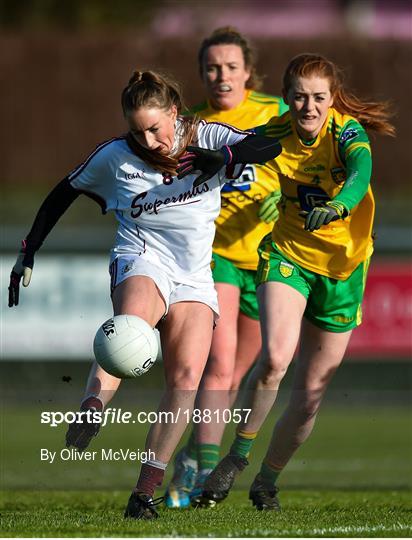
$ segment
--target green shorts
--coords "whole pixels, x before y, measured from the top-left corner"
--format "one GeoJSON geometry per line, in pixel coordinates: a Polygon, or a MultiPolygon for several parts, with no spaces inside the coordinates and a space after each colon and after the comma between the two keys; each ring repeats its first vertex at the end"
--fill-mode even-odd
{"type": "Polygon", "coordinates": [[[259,320],[259,313],[256,295],[256,271],[240,269],[227,259],[214,253],[212,254],[212,270],[213,278],[216,283],[228,283],[240,288],[240,309],[244,314],[253,319],[259,320]]]}
{"type": "Polygon", "coordinates": [[[361,305],[363,298],[367,272],[369,264],[369,259],[361,263],[346,280],[338,280],[315,273],[302,267],[286,258],[277,248],[271,239],[271,235],[267,235],[262,241],[259,247],[260,258],[257,273],[257,285],[272,281],[284,283],[299,291],[307,300],[307,304],[304,316],[315,325],[327,331],[334,332],[346,332],[360,325],[362,320],[362,312],[361,305]]]}

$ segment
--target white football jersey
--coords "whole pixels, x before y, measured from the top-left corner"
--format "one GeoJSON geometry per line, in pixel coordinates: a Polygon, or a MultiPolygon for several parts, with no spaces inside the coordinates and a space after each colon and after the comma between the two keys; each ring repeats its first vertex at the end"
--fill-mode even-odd
{"type": "MultiPolygon", "coordinates": [[[[220,189],[225,181],[225,167],[211,179],[197,187],[193,187],[193,182],[199,173],[189,175],[181,180],[161,173],[145,163],[130,148],[123,136],[103,143],[77,168],[68,176],[72,186],[99,201],[105,211],[114,211],[119,224],[116,240],[112,252],[112,261],[119,254],[137,254],[149,262],[168,270],[175,280],[188,285],[195,285],[210,279],[210,263],[215,230],[214,222],[220,211],[220,189]]],[[[224,124],[200,121],[194,145],[213,150],[236,143],[243,139],[248,133],[224,124]]],[[[179,124],[175,132],[178,138],[179,124]]]]}

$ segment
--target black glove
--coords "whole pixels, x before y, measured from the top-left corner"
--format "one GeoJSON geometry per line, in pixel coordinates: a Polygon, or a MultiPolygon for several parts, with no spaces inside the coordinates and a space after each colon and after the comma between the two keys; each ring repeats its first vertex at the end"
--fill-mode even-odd
{"type": "MultiPolygon", "coordinates": [[[[70,424],[65,438],[66,440],[66,448],[72,446],[81,451],[85,450],[88,446],[92,438],[97,436],[102,422],[93,420],[88,421],[85,413],[82,419],[82,422],[75,421],[70,424]]],[[[82,409],[83,412],[91,411],[91,414],[97,411],[97,409],[91,406],[90,408],[82,409]]]]}
{"type": "Polygon", "coordinates": [[[193,184],[196,187],[213,177],[224,165],[230,161],[230,156],[229,152],[225,151],[226,146],[220,150],[210,150],[198,147],[188,146],[187,151],[179,160],[180,166],[176,169],[178,179],[181,179],[197,170],[203,172],[195,180],[193,184]]]}
{"type": "Polygon", "coordinates": [[[21,280],[23,277],[23,286],[27,287],[30,283],[32,271],[34,264],[34,255],[25,252],[25,245],[23,241],[23,247],[18,256],[15,264],[12,269],[10,276],[10,281],[8,289],[9,293],[8,306],[10,307],[17,306],[19,302],[19,289],[21,280]]]}
{"type": "Polygon", "coordinates": [[[248,135],[239,142],[230,146],[226,145],[219,150],[215,151],[191,146],[187,147],[188,152],[179,159],[180,166],[177,169],[177,175],[178,179],[182,178],[196,170],[200,170],[202,174],[196,178],[193,185],[197,186],[211,178],[225,165],[256,163],[262,164],[275,158],[282,152],[282,148],[276,138],[257,135],[248,135]]]}
{"type": "Polygon", "coordinates": [[[333,221],[344,218],[348,213],[345,207],[340,203],[333,201],[329,201],[322,205],[315,206],[310,212],[303,211],[299,214],[306,218],[304,229],[312,232],[320,228],[321,226],[326,225],[333,221]]]}

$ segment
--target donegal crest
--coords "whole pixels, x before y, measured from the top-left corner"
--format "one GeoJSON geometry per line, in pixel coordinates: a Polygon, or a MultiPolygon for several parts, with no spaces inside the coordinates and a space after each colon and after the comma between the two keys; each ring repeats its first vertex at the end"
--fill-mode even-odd
{"type": "Polygon", "coordinates": [[[340,184],[344,182],[346,179],[346,173],[344,169],[340,167],[335,167],[337,168],[332,168],[330,171],[333,179],[336,184],[340,184]]]}
{"type": "Polygon", "coordinates": [[[293,272],[294,268],[295,267],[291,264],[283,261],[281,261],[279,265],[279,271],[281,275],[285,278],[287,278],[291,276],[293,272]]]}

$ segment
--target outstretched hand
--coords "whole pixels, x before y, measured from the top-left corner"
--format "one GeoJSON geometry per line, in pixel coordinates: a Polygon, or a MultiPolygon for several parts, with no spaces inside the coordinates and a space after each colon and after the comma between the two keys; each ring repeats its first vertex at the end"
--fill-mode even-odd
{"type": "Polygon", "coordinates": [[[305,211],[300,212],[300,216],[305,217],[305,230],[312,232],[320,228],[321,226],[326,225],[333,221],[340,219],[344,216],[345,209],[340,203],[329,201],[324,205],[317,205],[309,211],[311,212],[305,211]]]}
{"type": "Polygon", "coordinates": [[[268,224],[275,221],[278,217],[279,213],[277,206],[278,203],[281,198],[282,194],[280,190],[275,190],[277,191],[272,192],[264,198],[260,206],[258,213],[258,217],[264,222],[268,224]]]}
{"type": "Polygon", "coordinates": [[[19,302],[20,282],[23,277],[23,286],[26,287],[30,284],[32,270],[34,263],[34,257],[22,251],[19,254],[16,262],[12,269],[10,276],[10,281],[8,289],[9,293],[8,306],[10,307],[17,306],[19,302]]]}
{"type": "Polygon", "coordinates": [[[179,165],[176,171],[178,179],[181,179],[195,171],[201,171],[201,173],[195,180],[193,184],[196,187],[213,177],[226,163],[226,156],[223,150],[210,150],[198,147],[188,146],[187,151],[179,160],[179,165]]]}

